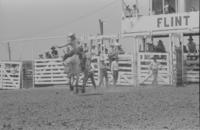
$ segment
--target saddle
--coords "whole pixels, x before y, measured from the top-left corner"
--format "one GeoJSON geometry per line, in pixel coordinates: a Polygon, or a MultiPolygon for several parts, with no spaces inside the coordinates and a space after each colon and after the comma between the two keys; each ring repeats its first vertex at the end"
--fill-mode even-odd
{"type": "Polygon", "coordinates": [[[80,62],[80,66],[82,71],[86,70],[85,69],[86,58],[84,54],[83,53],[79,51],[75,52],[76,51],[71,51],[71,52],[64,55],[63,57],[63,61],[64,61],[70,57],[71,57],[76,54],[79,56],[80,62]]]}

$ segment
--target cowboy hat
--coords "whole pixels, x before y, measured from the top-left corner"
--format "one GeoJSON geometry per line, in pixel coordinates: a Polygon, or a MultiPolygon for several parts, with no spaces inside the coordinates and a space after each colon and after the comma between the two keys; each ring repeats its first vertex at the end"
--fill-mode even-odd
{"type": "Polygon", "coordinates": [[[188,40],[193,40],[192,36],[189,36],[188,40]]]}
{"type": "Polygon", "coordinates": [[[53,46],[52,45],[51,49],[55,49],[57,47],[53,46]]]}
{"type": "Polygon", "coordinates": [[[114,44],[115,46],[119,46],[121,45],[117,42],[115,42],[114,44]]]}
{"type": "Polygon", "coordinates": [[[68,37],[75,37],[75,33],[70,33],[69,32],[68,37]]]}
{"type": "Polygon", "coordinates": [[[155,55],[151,57],[153,58],[151,59],[157,59],[157,56],[155,55]]]}

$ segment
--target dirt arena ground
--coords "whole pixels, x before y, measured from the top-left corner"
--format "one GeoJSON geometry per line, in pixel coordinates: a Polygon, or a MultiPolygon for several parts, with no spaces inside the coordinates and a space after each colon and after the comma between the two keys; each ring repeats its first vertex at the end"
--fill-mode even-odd
{"type": "Polygon", "coordinates": [[[68,88],[58,86],[32,89],[10,90],[0,90],[0,129],[3,130],[199,130],[200,126],[199,121],[199,85],[191,85],[183,87],[175,87],[163,86],[157,87],[149,86],[135,87],[99,88],[96,90],[87,87],[86,94],[82,94],[76,95],[70,92],[68,88]]]}

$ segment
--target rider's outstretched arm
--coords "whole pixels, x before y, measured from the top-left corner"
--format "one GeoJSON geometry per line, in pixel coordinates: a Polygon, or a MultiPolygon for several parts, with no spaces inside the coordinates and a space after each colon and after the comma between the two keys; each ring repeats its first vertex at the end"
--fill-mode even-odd
{"type": "Polygon", "coordinates": [[[57,48],[61,48],[66,47],[69,45],[67,44],[60,46],[56,46],[57,48]]]}

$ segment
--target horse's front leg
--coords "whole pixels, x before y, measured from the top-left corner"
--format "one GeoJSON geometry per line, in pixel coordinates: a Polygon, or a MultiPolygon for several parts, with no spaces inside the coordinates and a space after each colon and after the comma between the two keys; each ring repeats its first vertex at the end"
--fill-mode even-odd
{"type": "Polygon", "coordinates": [[[69,83],[70,91],[73,91],[74,90],[73,86],[71,82],[72,78],[72,76],[69,76],[69,83]]]}
{"type": "Polygon", "coordinates": [[[82,87],[82,93],[85,93],[85,88],[87,83],[88,77],[88,73],[86,71],[84,74],[82,87]]]}

